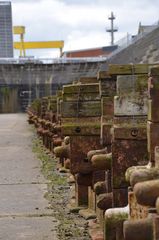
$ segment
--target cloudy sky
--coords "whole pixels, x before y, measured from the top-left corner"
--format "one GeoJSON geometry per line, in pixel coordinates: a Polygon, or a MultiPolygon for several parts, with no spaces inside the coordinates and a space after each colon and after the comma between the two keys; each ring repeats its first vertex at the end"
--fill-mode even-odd
{"type": "MultiPolygon", "coordinates": [[[[144,25],[151,25],[159,20],[159,0],[92,0],[11,0],[12,4],[13,25],[24,25],[26,29],[25,41],[41,41],[64,40],[65,44],[64,50],[71,50],[106,46],[110,44],[110,34],[106,33],[105,29],[110,27],[110,22],[108,18],[112,10],[116,17],[115,24],[118,28],[118,33],[115,34],[115,41],[125,37],[128,32],[133,35],[137,33],[138,26],[140,21],[144,25]]],[[[59,50],[35,50],[34,53],[27,51],[28,55],[33,55],[41,57],[55,57],[59,56],[59,50]]],[[[14,39],[17,40],[17,35],[14,39]]]]}

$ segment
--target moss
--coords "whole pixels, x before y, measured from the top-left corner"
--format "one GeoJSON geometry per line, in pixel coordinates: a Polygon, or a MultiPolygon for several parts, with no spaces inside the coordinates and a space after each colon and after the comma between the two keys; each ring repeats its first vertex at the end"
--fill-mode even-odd
{"type": "Polygon", "coordinates": [[[68,127],[78,127],[76,126],[87,128],[87,127],[91,127],[96,129],[100,129],[101,125],[100,127],[100,122],[99,124],[95,123],[90,123],[86,122],[82,124],[83,123],[77,123],[79,122],[75,123],[70,123],[62,125],[62,127],[68,128],[66,127],[70,128],[68,127]]]}
{"type": "Polygon", "coordinates": [[[60,185],[66,185],[66,177],[57,174],[56,169],[56,167],[57,161],[51,157],[47,155],[41,147],[40,143],[38,139],[37,139],[33,141],[33,152],[37,154],[38,159],[40,159],[42,163],[42,169],[41,167],[42,172],[46,178],[55,184],[60,185]]]}
{"type": "Polygon", "coordinates": [[[117,177],[117,175],[115,176],[114,176],[113,180],[113,184],[114,188],[119,188],[119,186],[121,186],[123,182],[124,186],[126,184],[125,181],[125,177],[120,175],[119,173],[117,177]]]}
{"type": "Polygon", "coordinates": [[[95,155],[91,158],[91,162],[92,162],[93,169],[100,170],[107,170],[111,168],[112,158],[112,153],[107,153],[109,154],[101,154],[95,155]]]}
{"type": "Polygon", "coordinates": [[[63,86],[63,93],[76,93],[91,92],[99,92],[99,84],[97,83],[93,83],[95,84],[75,84],[63,86]]]}
{"type": "Polygon", "coordinates": [[[41,107],[41,100],[39,99],[35,99],[31,104],[31,108],[38,113],[40,113],[41,107]]]}
{"type": "Polygon", "coordinates": [[[8,98],[10,93],[10,89],[7,87],[2,87],[0,88],[0,92],[4,97],[8,98]]]}
{"type": "Polygon", "coordinates": [[[83,123],[84,124],[80,123],[81,124],[75,123],[68,123],[63,125],[62,126],[62,132],[63,134],[68,136],[75,135],[83,135],[85,136],[90,135],[94,136],[92,135],[98,135],[98,136],[100,135],[100,131],[101,127],[100,124],[95,124],[91,123],[93,124],[83,123]]]}
{"type": "Polygon", "coordinates": [[[99,101],[89,101],[81,102],[74,101],[76,102],[63,102],[61,103],[62,115],[64,117],[77,117],[75,118],[82,117],[96,117],[101,116],[101,102],[99,101]]]}
{"type": "Polygon", "coordinates": [[[57,110],[57,96],[53,96],[55,95],[51,96],[48,97],[47,108],[48,111],[52,110],[54,112],[58,111],[57,110]]]}
{"type": "Polygon", "coordinates": [[[147,84],[148,80],[148,76],[146,75],[139,75],[136,82],[136,86],[135,86],[137,91],[139,92],[143,92],[143,91],[147,90],[148,82],[147,84]]]}
{"type": "Polygon", "coordinates": [[[48,192],[43,196],[49,201],[50,205],[48,208],[53,209],[53,213],[54,217],[58,220],[59,224],[57,228],[57,232],[59,239],[63,240],[74,239],[83,239],[88,240],[89,238],[86,232],[87,232],[84,226],[84,223],[82,223],[83,219],[73,214],[68,214],[68,211],[66,206],[68,203],[69,198],[68,195],[70,187],[69,186],[67,182],[67,174],[60,174],[58,170],[56,168],[58,159],[53,158],[49,156],[45,153],[45,149],[42,146],[42,141],[41,141],[37,138],[36,137],[33,141],[33,152],[37,155],[38,159],[42,162],[41,170],[45,177],[50,181],[48,184],[48,192]],[[85,236],[84,238],[82,237],[85,236]]]}
{"type": "Polygon", "coordinates": [[[91,93],[87,92],[89,93],[80,93],[82,94],[74,93],[64,93],[62,98],[64,102],[65,101],[89,101],[100,100],[100,96],[98,92],[97,93],[93,93],[89,92],[91,93]]]}

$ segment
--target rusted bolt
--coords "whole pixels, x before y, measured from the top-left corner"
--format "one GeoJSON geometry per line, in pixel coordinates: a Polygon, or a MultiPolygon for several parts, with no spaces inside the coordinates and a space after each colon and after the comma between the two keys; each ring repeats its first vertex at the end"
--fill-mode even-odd
{"type": "Polygon", "coordinates": [[[75,130],[76,133],[80,133],[81,132],[81,128],[80,127],[76,127],[75,130]]]}
{"type": "Polygon", "coordinates": [[[131,134],[133,137],[137,137],[138,133],[138,130],[137,129],[133,129],[131,132],[131,134]]]}

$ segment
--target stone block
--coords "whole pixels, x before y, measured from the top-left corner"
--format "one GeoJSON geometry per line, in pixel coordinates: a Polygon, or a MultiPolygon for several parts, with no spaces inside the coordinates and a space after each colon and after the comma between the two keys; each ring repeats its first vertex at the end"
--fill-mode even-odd
{"type": "Polygon", "coordinates": [[[77,206],[88,206],[88,188],[87,186],[79,185],[76,183],[75,186],[75,197],[77,206]]]}
{"type": "Polygon", "coordinates": [[[87,123],[85,122],[94,124],[97,123],[98,125],[101,120],[101,117],[99,116],[97,117],[86,117],[88,118],[84,117],[79,117],[81,118],[73,117],[64,117],[60,118],[61,124],[62,125],[66,125],[64,124],[69,125],[74,124],[78,124],[83,125],[81,124],[85,125],[87,123]]]}
{"type": "Polygon", "coordinates": [[[108,77],[109,78],[101,79],[100,82],[100,94],[101,98],[103,96],[111,97],[109,96],[114,96],[116,92],[116,78],[112,78],[108,77]]]}
{"type": "Polygon", "coordinates": [[[147,138],[147,134],[146,123],[145,125],[141,124],[137,124],[136,126],[135,122],[133,125],[133,120],[132,118],[132,122],[131,124],[127,124],[127,127],[125,124],[115,125],[114,126],[112,131],[113,133],[113,138],[116,139],[122,139],[139,140],[146,140],[147,138]],[[134,128],[133,126],[134,124],[134,128]]]}
{"type": "Polygon", "coordinates": [[[148,147],[149,157],[151,162],[154,162],[155,160],[155,147],[159,145],[159,123],[155,123],[148,121],[147,124],[147,135],[148,147]]]}
{"type": "Polygon", "coordinates": [[[105,180],[106,188],[106,192],[111,192],[112,190],[112,184],[111,180],[112,182],[111,177],[111,170],[107,170],[105,173],[105,180]]]}
{"type": "Polygon", "coordinates": [[[127,206],[128,202],[128,189],[126,188],[122,188],[118,189],[113,189],[113,206],[114,208],[119,207],[123,207],[127,206]]]}
{"type": "Polygon", "coordinates": [[[78,135],[85,136],[99,136],[100,134],[100,123],[87,123],[87,122],[84,124],[79,124],[75,122],[76,123],[64,124],[63,124],[61,128],[62,132],[63,135],[66,136],[72,136],[70,135],[77,136],[75,135],[80,136],[78,135]]]}
{"type": "Polygon", "coordinates": [[[100,96],[98,92],[93,93],[89,93],[85,92],[87,93],[79,93],[81,94],[75,93],[64,93],[62,97],[62,100],[66,102],[81,101],[81,102],[84,101],[91,101],[100,100],[100,96]]]}
{"type": "Polygon", "coordinates": [[[147,93],[147,86],[148,78],[147,74],[142,74],[144,75],[133,75],[117,76],[117,95],[120,96],[124,94],[130,94],[134,92],[136,93],[137,92],[143,95],[143,93],[147,93]]]}
{"type": "Polygon", "coordinates": [[[149,99],[148,102],[148,120],[156,123],[158,122],[159,124],[159,114],[158,99],[157,101],[155,100],[149,99]]]}
{"type": "Polygon", "coordinates": [[[146,126],[147,124],[147,116],[124,116],[120,117],[116,116],[113,118],[113,122],[115,126],[126,126],[124,127],[131,126],[146,126]]]}
{"type": "Polygon", "coordinates": [[[98,83],[97,77],[80,77],[79,82],[82,84],[87,84],[94,83],[98,83]]]}
{"type": "Polygon", "coordinates": [[[77,118],[82,117],[97,117],[101,115],[101,102],[99,101],[93,101],[77,102],[79,101],[71,102],[65,102],[61,101],[61,117],[71,118],[73,117],[77,118]]]}
{"type": "Polygon", "coordinates": [[[118,64],[109,64],[108,74],[113,75],[133,75],[148,74],[151,67],[155,66],[157,64],[120,64],[122,65],[118,64]]]}
{"type": "Polygon", "coordinates": [[[143,206],[137,203],[137,202],[134,192],[130,191],[128,193],[128,201],[129,205],[130,213],[129,215],[131,220],[134,220],[147,218],[148,214],[148,207],[143,206]]]}
{"type": "Polygon", "coordinates": [[[112,126],[112,122],[108,123],[110,122],[106,123],[101,123],[101,134],[100,132],[101,139],[101,143],[103,146],[110,145],[111,143],[112,137],[111,130],[112,126]]]}
{"type": "Polygon", "coordinates": [[[125,173],[127,169],[128,168],[132,166],[139,165],[145,165],[147,162],[148,157],[147,154],[147,141],[145,140],[136,140],[136,141],[128,139],[129,140],[122,140],[114,139],[112,143],[112,180],[113,188],[122,188],[127,187],[127,183],[125,179],[125,173]]]}
{"type": "Polygon", "coordinates": [[[107,115],[113,117],[114,113],[114,99],[111,97],[102,97],[101,104],[101,114],[102,116],[106,115],[107,117],[107,115]]]}
{"type": "Polygon", "coordinates": [[[150,99],[157,101],[159,100],[159,76],[151,76],[153,77],[149,77],[148,82],[148,95],[150,99]]]}
{"type": "Polygon", "coordinates": [[[76,181],[78,185],[88,186],[92,186],[92,173],[86,174],[82,174],[78,173],[77,175],[76,173],[76,181]]]}
{"type": "Polygon", "coordinates": [[[92,174],[92,186],[93,186],[98,182],[106,180],[105,179],[105,170],[101,170],[99,171],[94,171],[92,174]]]}
{"type": "Polygon", "coordinates": [[[114,99],[114,115],[117,116],[142,116],[147,115],[148,109],[148,100],[146,95],[142,95],[135,93],[130,95],[115,96],[114,99]]]}
{"type": "MultiPolygon", "coordinates": [[[[159,66],[155,66],[155,65],[151,67],[150,70],[150,75],[153,76],[159,76],[159,66]]],[[[158,65],[158,64],[157,63],[157,65],[158,65]]]]}
{"type": "Polygon", "coordinates": [[[98,70],[97,77],[98,80],[110,78],[112,77],[108,74],[108,71],[100,70],[99,72],[98,70]]]}
{"type": "Polygon", "coordinates": [[[67,85],[63,86],[63,93],[78,93],[80,95],[82,93],[97,93],[95,92],[99,93],[99,83],[96,83],[92,84],[77,84],[67,85]]]}
{"type": "Polygon", "coordinates": [[[71,172],[74,173],[87,173],[91,171],[92,171],[91,163],[89,161],[88,163],[87,154],[88,152],[93,149],[101,149],[100,140],[100,136],[71,136],[70,139],[71,158],[71,172]]]}

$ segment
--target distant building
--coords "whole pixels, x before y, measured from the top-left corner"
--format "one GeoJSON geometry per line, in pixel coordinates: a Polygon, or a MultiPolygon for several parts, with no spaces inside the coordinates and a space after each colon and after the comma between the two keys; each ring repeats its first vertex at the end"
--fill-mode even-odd
{"type": "Polygon", "coordinates": [[[105,57],[112,53],[113,51],[117,49],[118,46],[116,45],[112,46],[108,46],[97,48],[84,49],[80,50],[68,51],[63,52],[63,53],[62,57],[75,58],[79,58],[96,57],[105,57]]]}
{"type": "Polygon", "coordinates": [[[156,25],[142,25],[140,21],[138,29],[138,35],[141,34],[139,35],[147,33],[153,30],[156,25]]]}
{"type": "Polygon", "coordinates": [[[13,57],[13,41],[12,24],[12,11],[11,2],[9,1],[1,1],[0,4],[0,58],[8,58],[13,57]]]}

